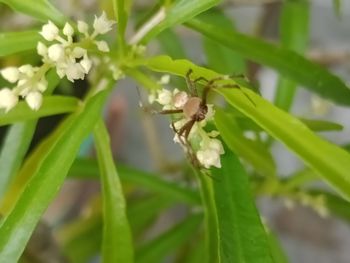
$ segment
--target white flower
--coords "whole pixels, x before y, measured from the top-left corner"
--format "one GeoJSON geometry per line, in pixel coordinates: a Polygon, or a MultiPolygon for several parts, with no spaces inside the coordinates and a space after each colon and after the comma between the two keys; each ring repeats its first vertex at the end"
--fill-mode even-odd
{"type": "Polygon", "coordinates": [[[112,26],[115,22],[111,20],[108,20],[105,12],[103,12],[100,17],[95,16],[94,22],[93,25],[94,30],[94,34],[104,34],[111,30],[112,30],[112,26]]]}
{"type": "Polygon", "coordinates": [[[35,73],[38,69],[37,67],[33,67],[33,66],[29,64],[24,64],[26,65],[23,65],[18,68],[19,72],[24,74],[29,78],[33,77],[35,73]]]}
{"type": "Polygon", "coordinates": [[[74,57],[75,58],[80,58],[87,54],[87,50],[83,48],[79,47],[75,47],[73,50],[72,54],[74,57]]]}
{"type": "Polygon", "coordinates": [[[1,74],[3,77],[5,79],[11,83],[14,83],[18,81],[20,72],[19,72],[18,68],[14,67],[8,67],[2,70],[1,69],[1,74]]]}
{"type": "Polygon", "coordinates": [[[163,85],[169,84],[170,80],[170,75],[168,74],[164,74],[166,75],[163,75],[157,83],[163,85]]]}
{"type": "Polygon", "coordinates": [[[172,92],[166,89],[161,89],[163,90],[158,91],[158,98],[156,100],[158,103],[165,106],[171,103],[172,101],[172,92]]]}
{"type": "Polygon", "coordinates": [[[40,92],[36,91],[30,91],[25,98],[25,100],[30,108],[33,110],[37,110],[41,107],[42,103],[42,94],[40,92]]]}
{"type": "Polygon", "coordinates": [[[54,62],[62,61],[64,59],[65,55],[65,51],[62,45],[60,44],[52,44],[48,49],[48,55],[49,59],[53,61],[54,62]]]}
{"type": "Polygon", "coordinates": [[[108,45],[106,41],[95,41],[95,43],[98,49],[99,50],[103,52],[109,52],[110,50],[108,45]]]}
{"type": "Polygon", "coordinates": [[[221,168],[220,155],[224,153],[224,149],[220,140],[216,139],[214,139],[206,138],[201,141],[200,144],[201,149],[199,150],[198,151],[196,155],[199,162],[206,168],[210,168],[210,166],[214,166],[218,168],[221,168]]]}
{"type": "Polygon", "coordinates": [[[198,160],[204,167],[208,169],[212,166],[214,166],[218,168],[221,168],[220,155],[217,151],[214,150],[209,148],[210,149],[200,150],[196,153],[196,155],[198,160]]]}
{"type": "Polygon", "coordinates": [[[51,41],[52,41],[58,37],[59,31],[58,27],[52,22],[50,21],[48,21],[48,23],[44,25],[43,24],[42,31],[40,33],[46,40],[51,41]]]}
{"type": "Polygon", "coordinates": [[[13,108],[18,102],[18,98],[13,92],[13,91],[8,88],[4,88],[0,90],[0,108],[1,108],[5,109],[5,112],[7,112],[13,108]]]}
{"type": "Polygon", "coordinates": [[[85,71],[84,73],[84,68],[78,63],[72,63],[68,65],[65,71],[65,75],[66,75],[68,80],[72,82],[74,82],[75,79],[84,79],[85,71]]]}
{"type": "Polygon", "coordinates": [[[81,66],[83,67],[85,75],[86,74],[88,74],[90,70],[92,65],[92,62],[87,56],[86,54],[83,59],[80,62],[81,66]]]}
{"type": "Polygon", "coordinates": [[[46,79],[45,80],[45,75],[42,79],[41,77],[41,80],[38,82],[36,88],[37,86],[37,90],[41,91],[39,92],[43,92],[47,89],[48,83],[46,79]]]}
{"type": "Polygon", "coordinates": [[[45,58],[47,55],[48,50],[46,46],[46,45],[39,41],[37,45],[37,53],[41,56],[45,58]]]}
{"type": "Polygon", "coordinates": [[[78,26],[77,24],[78,30],[79,32],[85,34],[83,35],[88,35],[88,31],[89,27],[87,23],[83,21],[78,21],[78,26]]]}
{"type": "Polygon", "coordinates": [[[69,37],[73,36],[74,32],[74,30],[72,26],[67,22],[64,27],[63,30],[63,34],[69,37]]]}

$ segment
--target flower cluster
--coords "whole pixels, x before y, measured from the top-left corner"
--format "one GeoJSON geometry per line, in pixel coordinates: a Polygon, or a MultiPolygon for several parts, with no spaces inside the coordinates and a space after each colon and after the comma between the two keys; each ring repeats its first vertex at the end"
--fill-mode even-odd
{"type": "Polygon", "coordinates": [[[0,89],[0,107],[7,112],[13,108],[19,102],[19,97],[23,98],[31,109],[38,110],[42,103],[42,93],[47,89],[47,83],[45,76],[49,69],[54,68],[60,78],[67,77],[68,80],[72,82],[79,79],[84,79],[86,74],[88,74],[94,61],[88,56],[88,49],[95,47],[100,53],[109,52],[109,47],[106,41],[95,39],[100,35],[105,34],[111,30],[115,22],[107,19],[106,15],[104,11],[100,17],[95,17],[91,30],[87,23],[78,20],[77,27],[78,32],[75,32],[74,28],[67,22],[61,31],[54,23],[50,21],[42,27],[40,34],[46,41],[46,43],[38,42],[37,47],[37,52],[42,58],[43,64],[39,67],[34,67],[30,65],[25,65],[18,67],[8,67],[0,71],[2,77],[10,83],[16,85],[11,89],[7,87],[0,89]],[[79,36],[79,42],[74,42],[73,38],[74,34],[79,36]]]}
{"type": "MultiPolygon", "coordinates": [[[[221,168],[220,155],[224,153],[224,149],[220,140],[216,138],[219,134],[219,132],[215,130],[208,132],[204,130],[207,122],[212,120],[215,112],[212,105],[207,105],[208,109],[205,119],[194,123],[189,133],[188,141],[193,142],[196,144],[195,156],[198,161],[204,168],[208,169],[212,166],[219,168],[221,168]]],[[[183,108],[191,97],[186,92],[175,89],[172,91],[165,89],[156,91],[149,96],[149,102],[151,103],[156,102],[161,105],[163,110],[178,110],[183,108]]],[[[176,114],[176,121],[170,126],[178,131],[187,123],[192,120],[182,113],[176,114]]],[[[186,139],[182,133],[181,137],[177,132],[174,138],[174,142],[179,143],[183,146],[184,150],[188,152],[188,147],[193,147],[186,144],[186,139]]],[[[168,81],[161,81],[162,85],[168,81]]],[[[168,79],[166,76],[163,80],[168,79]]]]}

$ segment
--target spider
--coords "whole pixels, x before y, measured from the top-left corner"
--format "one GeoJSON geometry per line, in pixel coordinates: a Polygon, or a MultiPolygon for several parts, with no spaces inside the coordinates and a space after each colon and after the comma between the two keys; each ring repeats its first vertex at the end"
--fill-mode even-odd
{"type": "MultiPolygon", "coordinates": [[[[172,122],[171,126],[174,131],[177,135],[181,143],[186,149],[189,156],[192,161],[192,164],[197,167],[200,166],[199,162],[195,154],[192,149],[191,145],[188,138],[193,127],[195,123],[199,122],[205,119],[208,112],[207,98],[210,90],[216,88],[236,88],[241,89],[240,85],[234,84],[216,84],[217,81],[224,80],[227,78],[222,76],[220,76],[209,80],[203,77],[199,77],[193,80],[191,80],[192,69],[189,69],[186,75],[186,82],[189,90],[190,96],[184,105],[179,109],[174,109],[158,111],[157,113],[162,114],[170,114],[183,113],[188,121],[179,129],[175,128],[174,122],[172,122]],[[200,96],[197,89],[196,84],[200,81],[207,83],[204,85],[202,95],[200,96]]],[[[252,103],[255,107],[255,104],[248,95],[243,92],[244,94],[252,103]]]]}

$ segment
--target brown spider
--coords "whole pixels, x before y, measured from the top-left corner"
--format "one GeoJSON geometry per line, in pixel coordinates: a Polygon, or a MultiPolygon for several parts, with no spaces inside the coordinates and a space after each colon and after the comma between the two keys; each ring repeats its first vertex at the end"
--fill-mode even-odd
{"type": "MultiPolygon", "coordinates": [[[[190,96],[184,105],[179,109],[175,109],[158,111],[157,113],[162,114],[170,114],[183,113],[188,121],[179,129],[175,128],[174,122],[171,123],[172,128],[177,135],[181,143],[186,149],[193,163],[196,167],[200,166],[199,162],[196,156],[193,151],[190,143],[188,139],[190,133],[195,123],[201,121],[205,119],[208,112],[207,99],[208,94],[211,89],[216,88],[236,88],[241,89],[240,85],[234,84],[225,84],[219,85],[215,82],[226,79],[226,78],[221,76],[208,80],[203,77],[196,78],[198,79],[191,80],[192,69],[189,69],[186,75],[186,81],[190,94],[190,96]],[[203,88],[202,96],[200,97],[197,90],[196,83],[200,81],[206,82],[203,88]]],[[[243,92],[244,94],[252,103],[255,107],[255,104],[248,95],[243,92]]],[[[176,94],[175,99],[176,101],[176,94]]]]}

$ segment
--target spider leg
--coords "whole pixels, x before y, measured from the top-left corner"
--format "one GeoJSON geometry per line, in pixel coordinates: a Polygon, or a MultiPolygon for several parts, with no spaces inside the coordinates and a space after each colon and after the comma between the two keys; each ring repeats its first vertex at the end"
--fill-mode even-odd
{"type": "Polygon", "coordinates": [[[224,84],[226,85],[213,86],[213,88],[236,88],[240,90],[244,95],[254,106],[255,108],[256,106],[256,104],[249,96],[239,85],[235,84],[224,84]]]}
{"type": "Polygon", "coordinates": [[[181,113],[184,111],[181,109],[174,109],[170,110],[164,110],[151,112],[154,114],[160,114],[164,115],[171,114],[181,113]]]}
{"type": "Polygon", "coordinates": [[[191,79],[190,77],[193,72],[192,68],[191,70],[190,68],[186,74],[186,78],[185,76],[187,86],[191,94],[191,96],[198,96],[198,94],[195,84],[191,79]]]}

